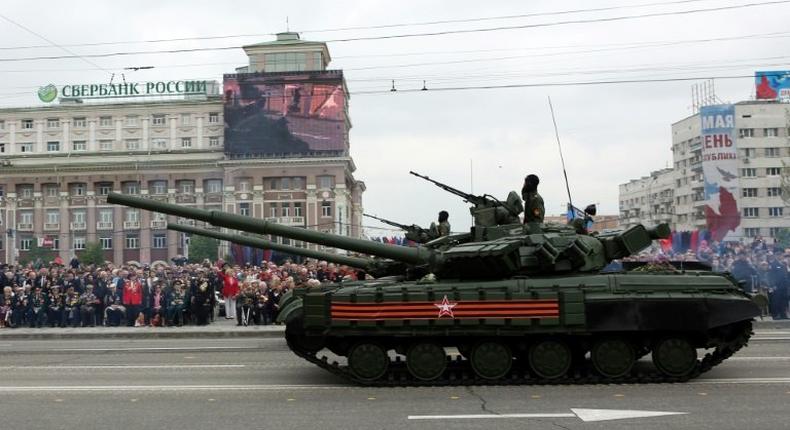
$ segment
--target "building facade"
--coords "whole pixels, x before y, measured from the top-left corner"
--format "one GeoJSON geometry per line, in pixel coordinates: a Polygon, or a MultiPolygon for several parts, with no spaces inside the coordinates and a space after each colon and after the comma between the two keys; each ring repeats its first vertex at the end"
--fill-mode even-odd
{"type": "MultiPolygon", "coordinates": [[[[787,206],[787,190],[783,183],[787,177],[787,168],[790,164],[790,105],[774,101],[744,101],[734,105],[734,143],[737,149],[737,178],[739,189],[736,199],[740,215],[740,225],[735,240],[756,237],[773,238],[780,229],[790,227],[790,210],[787,206]]],[[[703,164],[703,150],[702,125],[699,113],[672,124],[673,168],[620,185],[620,203],[621,219],[627,224],[647,221],[651,215],[655,216],[656,201],[660,210],[671,210],[671,216],[664,217],[677,231],[690,231],[706,228],[703,164]]]]}
{"type": "MultiPolygon", "coordinates": [[[[348,151],[347,103],[342,111],[347,128],[335,133],[342,136],[340,151],[305,151],[304,139],[291,139],[297,150],[271,153],[245,151],[243,144],[227,142],[226,96],[209,91],[202,95],[191,95],[172,100],[104,102],[69,98],[48,106],[0,109],[0,228],[5,232],[0,241],[0,260],[13,263],[35,244],[53,249],[66,261],[93,242],[101,243],[106,259],[115,263],[164,261],[187,252],[184,234],[166,230],[166,222],[190,222],[145,211],[106,204],[106,196],[110,191],[151,196],[162,201],[247,215],[286,224],[358,237],[361,233],[362,195],[366,187],[352,175],[356,167],[348,151]]],[[[342,80],[342,73],[324,70],[330,59],[324,43],[301,41],[291,33],[278,36],[284,43],[258,44],[244,50],[251,54],[247,70],[267,75],[258,65],[280,61],[276,74],[281,77],[305,70],[306,52],[319,52],[320,63],[309,62],[313,73],[330,73],[342,80]],[[267,56],[267,46],[271,46],[278,56],[267,56]]],[[[328,130],[316,129],[309,135],[319,141],[328,130]]],[[[300,78],[309,83],[309,77],[300,78]]]]}

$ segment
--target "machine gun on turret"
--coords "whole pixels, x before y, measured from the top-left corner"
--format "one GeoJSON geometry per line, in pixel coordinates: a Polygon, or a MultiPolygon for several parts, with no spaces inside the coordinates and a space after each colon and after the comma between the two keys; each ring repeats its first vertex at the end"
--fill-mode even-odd
{"type": "Polygon", "coordinates": [[[523,204],[519,195],[514,191],[510,192],[505,202],[503,202],[496,198],[488,194],[478,196],[473,194],[467,193],[410,170],[410,174],[431,182],[443,190],[461,197],[466,201],[474,205],[470,210],[477,226],[489,227],[493,226],[511,224],[520,224],[519,215],[523,210],[523,204]]]}
{"type": "Polygon", "coordinates": [[[421,227],[415,224],[409,225],[402,224],[389,220],[368,214],[363,214],[363,216],[377,220],[381,222],[398,228],[405,231],[405,237],[407,239],[420,244],[426,243],[439,237],[435,228],[427,229],[421,227]]]}

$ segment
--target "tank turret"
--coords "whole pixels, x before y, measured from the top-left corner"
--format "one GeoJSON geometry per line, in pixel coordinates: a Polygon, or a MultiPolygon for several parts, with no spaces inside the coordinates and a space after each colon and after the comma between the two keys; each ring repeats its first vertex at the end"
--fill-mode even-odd
{"type": "Polygon", "coordinates": [[[431,272],[443,278],[463,279],[487,279],[523,275],[598,271],[612,260],[636,253],[649,246],[654,238],[663,237],[669,232],[666,226],[651,230],[639,225],[619,233],[600,237],[577,234],[573,228],[561,225],[515,224],[486,226],[478,224],[472,228],[471,240],[445,243],[439,249],[426,246],[404,247],[282,225],[246,216],[177,205],[146,198],[110,193],[108,202],[204,221],[217,226],[260,234],[270,234],[371,255],[407,264],[410,269],[408,275],[414,278],[431,272]]]}
{"type": "Polygon", "coordinates": [[[167,229],[181,232],[215,238],[221,240],[262,249],[267,249],[284,252],[295,255],[299,255],[357,268],[371,272],[376,271],[376,261],[370,258],[354,257],[319,251],[287,245],[285,245],[263,239],[243,235],[226,233],[179,224],[167,223],[167,229]]]}
{"type": "Polygon", "coordinates": [[[368,214],[363,214],[363,216],[380,221],[381,222],[398,228],[404,231],[406,239],[421,244],[426,243],[432,240],[440,237],[437,230],[434,228],[425,229],[415,224],[409,225],[401,224],[393,221],[368,214]]]}

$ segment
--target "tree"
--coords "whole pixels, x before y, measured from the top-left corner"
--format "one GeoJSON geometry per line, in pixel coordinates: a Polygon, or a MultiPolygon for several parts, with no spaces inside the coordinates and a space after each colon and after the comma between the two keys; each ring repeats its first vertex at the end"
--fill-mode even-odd
{"type": "Polygon", "coordinates": [[[85,248],[80,255],[79,258],[82,264],[87,265],[100,265],[104,263],[105,259],[103,250],[99,242],[90,242],[85,244],[85,248]]]}
{"type": "Polygon", "coordinates": [[[776,244],[783,248],[790,248],[790,228],[783,228],[777,232],[775,238],[776,244]]]}
{"type": "Polygon", "coordinates": [[[31,244],[30,248],[25,255],[20,258],[20,264],[25,265],[29,263],[35,263],[39,261],[44,265],[48,265],[52,261],[54,257],[54,252],[50,249],[39,247],[36,240],[34,239],[31,244]]]}
{"type": "Polygon", "coordinates": [[[189,261],[200,263],[205,259],[208,259],[213,262],[217,259],[219,246],[219,241],[218,239],[197,235],[191,235],[189,242],[189,261]]]}

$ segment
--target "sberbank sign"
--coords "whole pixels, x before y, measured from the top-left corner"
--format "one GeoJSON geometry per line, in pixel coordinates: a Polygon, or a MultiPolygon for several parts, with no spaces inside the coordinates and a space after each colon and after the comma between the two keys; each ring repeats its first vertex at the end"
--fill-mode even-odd
{"type": "Polygon", "coordinates": [[[38,94],[40,100],[47,103],[53,101],[58,94],[65,98],[105,98],[147,96],[178,95],[205,94],[207,90],[207,81],[179,80],[181,81],[166,81],[98,84],[83,84],[65,85],[59,88],[51,84],[39,89],[38,94]]]}

